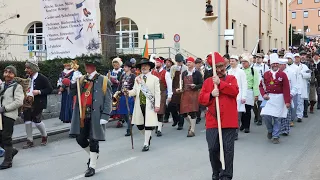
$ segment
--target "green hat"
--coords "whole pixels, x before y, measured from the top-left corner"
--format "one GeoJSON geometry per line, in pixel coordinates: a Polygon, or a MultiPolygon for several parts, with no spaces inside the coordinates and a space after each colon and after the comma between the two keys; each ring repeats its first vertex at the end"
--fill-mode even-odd
{"type": "Polygon", "coordinates": [[[96,57],[94,58],[89,58],[84,60],[86,65],[92,65],[97,66],[101,65],[101,59],[96,57]]]}

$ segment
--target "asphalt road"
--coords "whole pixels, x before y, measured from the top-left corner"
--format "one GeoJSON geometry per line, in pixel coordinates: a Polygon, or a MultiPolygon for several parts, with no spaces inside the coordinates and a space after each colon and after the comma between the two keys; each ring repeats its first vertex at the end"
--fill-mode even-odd
{"type": "MultiPolygon", "coordinates": [[[[107,132],[107,141],[100,144],[100,156],[98,161],[97,174],[89,179],[96,180],[106,180],[110,179],[117,180],[211,180],[211,170],[205,137],[204,122],[196,126],[196,136],[192,138],[187,138],[187,127],[182,131],[178,131],[171,127],[171,124],[165,124],[162,137],[153,136],[149,152],[141,152],[143,141],[143,136],[134,128],[134,142],[135,150],[131,149],[130,137],[124,137],[124,128],[121,129],[113,128],[112,123],[107,132]]],[[[297,123],[289,137],[281,137],[281,143],[276,145],[267,140],[265,126],[260,126],[252,125],[250,134],[241,133],[235,147],[234,174],[234,180],[320,180],[320,111],[318,110],[315,115],[310,115],[308,119],[304,119],[303,123],[297,123]]],[[[14,160],[14,168],[0,172],[0,179],[7,180],[70,180],[85,179],[82,174],[86,169],[87,155],[77,144],[75,139],[69,139],[67,133],[50,137],[50,143],[45,147],[36,147],[32,149],[25,150],[21,150],[14,160]]],[[[21,144],[15,145],[19,148],[21,144]]]]}

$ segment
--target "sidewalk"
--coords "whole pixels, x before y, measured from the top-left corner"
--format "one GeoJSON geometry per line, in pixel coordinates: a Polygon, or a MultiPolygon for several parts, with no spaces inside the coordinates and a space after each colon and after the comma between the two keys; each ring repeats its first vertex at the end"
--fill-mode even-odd
{"type": "MultiPolygon", "coordinates": [[[[53,118],[51,119],[47,119],[43,121],[45,124],[48,135],[48,136],[66,132],[68,132],[70,128],[70,123],[63,123],[58,119],[60,118],[53,118]]],[[[14,126],[13,139],[13,141],[14,145],[16,143],[22,142],[26,140],[26,137],[25,124],[19,124],[14,126]]],[[[33,136],[35,139],[41,137],[39,130],[33,124],[33,136]]]]}

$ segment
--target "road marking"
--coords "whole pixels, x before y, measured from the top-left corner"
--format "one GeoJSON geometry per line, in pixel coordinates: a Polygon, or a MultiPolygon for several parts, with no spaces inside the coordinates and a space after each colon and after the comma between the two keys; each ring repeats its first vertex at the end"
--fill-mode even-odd
{"type": "MultiPolygon", "coordinates": [[[[132,157],[127,159],[114,163],[109,165],[98,169],[97,168],[96,173],[103,171],[104,171],[111,168],[125,163],[132,160],[136,159],[138,157],[132,157]]],[[[83,178],[84,178],[84,174],[80,175],[79,175],[72,178],[66,180],[77,180],[83,178]]]]}

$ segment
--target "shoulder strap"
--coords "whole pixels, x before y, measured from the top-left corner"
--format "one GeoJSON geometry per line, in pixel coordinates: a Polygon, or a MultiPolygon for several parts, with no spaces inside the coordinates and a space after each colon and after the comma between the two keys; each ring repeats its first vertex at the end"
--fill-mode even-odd
{"type": "Polygon", "coordinates": [[[105,96],[107,91],[108,78],[105,76],[103,76],[103,81],[102,90],[104,94],[105,96]]]}
{"type": "Polygon", "coordinates": [[[18,83],[15,83],[13,86],[13,95],[12,93],[13,97],[14,98],[15,91],[17,87],[18,83]]]}
{"type": "Polygon", "coordinates": [[[251,73],[253,77],[254,75],[254,70],[252,66],[251,68],[251,73]]]}

